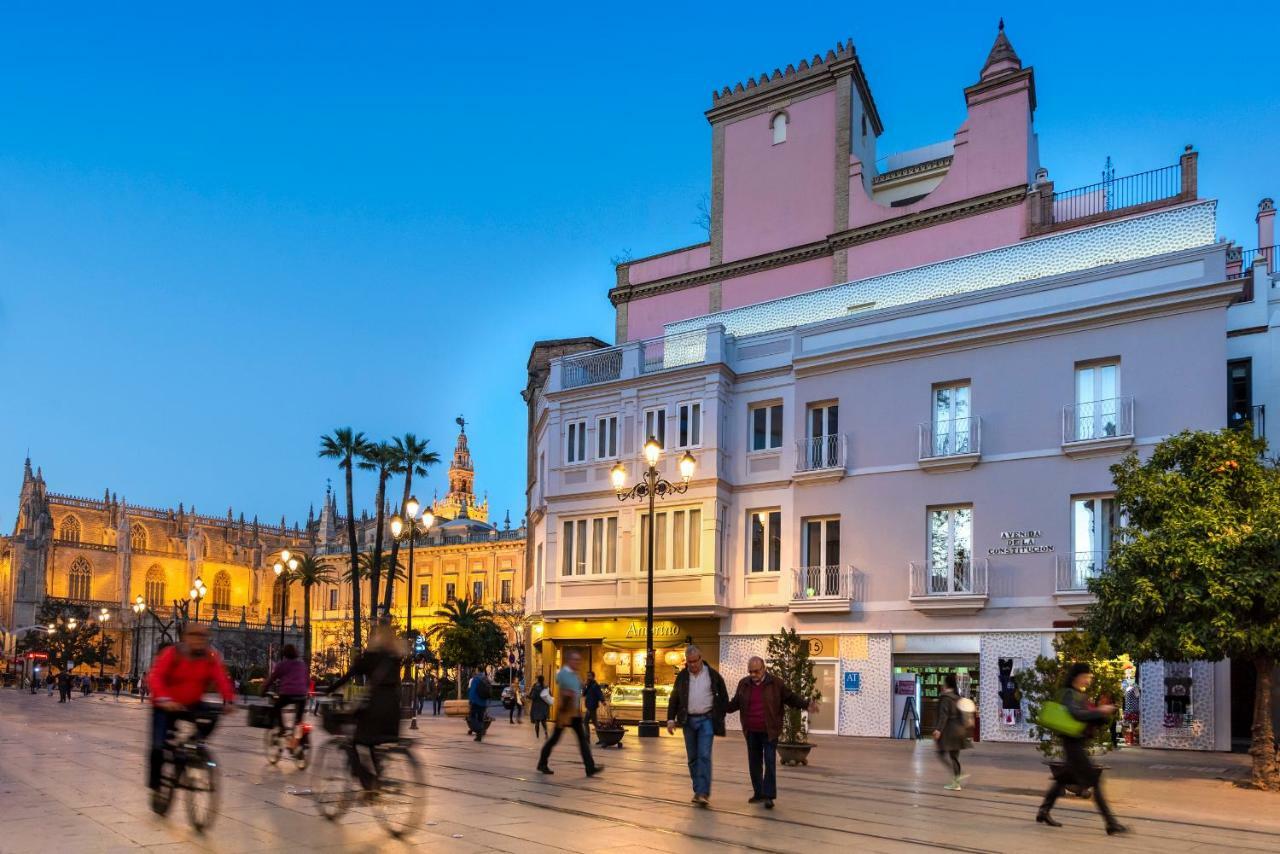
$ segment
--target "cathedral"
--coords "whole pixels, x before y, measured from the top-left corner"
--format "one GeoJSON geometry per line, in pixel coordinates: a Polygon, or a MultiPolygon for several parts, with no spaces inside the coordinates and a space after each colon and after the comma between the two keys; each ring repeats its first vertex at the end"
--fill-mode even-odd
{"type": "MultiPolygon", "coordinates": [[[[18,637],[33,628],[42,605],[49,601],[71,603],[109,614],[103,630],[117,652],[116,672],[127,673],[149,661],[151,649],[133,650],[139,624],[151,629],[175,622],[181,606],[189,619],[197,614],[189,591],[200,589],[199,619],[217,629],[278,632],[283,614],[290,640],[300,641],[303,591],[296,585],[284,585],[272,571],[283,550],[322,557],[340,578],[349,563],[345,518],[338,515],[337,496],[328,491],[318,517],[312,511],[305,525],[248,520],[229,509],[225,517],[204,515],[182,505],[165,509],[134,505],[108,490],[98,499],[51,492],[42,471],[25,460],[14,533],[0,539],[0,651],[10,666],[18,637]],[[148,610],[142,614],[134,607],[140,597],[148,610]]],[[[456,598],[476,599],[500,612],[518,611],[524,592],[524,525],[512,529],[509,515],[502,529],[488,522],[488,500],[478,501],[473,491],[475,474],[462,418],[448,475],[449,492],[431,505],[436,521],[415,543],[412,588],[406,578],[396,586],[391,616],[403,628],[413,607],[415,628],[424,629],[440,606],[456,598]]],[[[316,585],[311,591],[312,643],[317,670],[344,661],[350,633],[351,588],[347,582],[316,585]]],[[[377,519],[365,512],[357,523],[359,548],[372,550],[377,519]]],[[[388,507],[383,550],[391,550],[388,507]]],[[[396,559],[403,568],[409,563],[407,546],[396,559]]],[[[153,648],[155,639],[136,642],[153,648]]],[[[369,609],[367,586],[362,603],[369,609]]]]}

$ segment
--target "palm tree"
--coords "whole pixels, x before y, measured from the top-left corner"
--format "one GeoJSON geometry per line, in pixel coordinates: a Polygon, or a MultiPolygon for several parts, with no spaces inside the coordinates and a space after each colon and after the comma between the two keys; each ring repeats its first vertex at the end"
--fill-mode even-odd
{"type": "Polygon", "coordinates": [[[380,573],[385,514],[385,498],[386,484],[394,466],[393,447],[385,441],[368,446],[360,456],[359,469],[377,472],[378,482],[376,497],[376,512],[375,541],[373,553],[374,559],[372,565],[379,570],[372,573],[370,577],[370,618],[373,623],[378,622],[380,573]]]}
{"type": "MultiPolygon", "coordinates": [[[[384,575],[388,575],[395,580],[404,580],[406,576],[405,565],[395,563],[393,571],[388,571],[392,565],[389,556],[381,556],[377,564],[379,568],[376,574],[380,577],[384,575]]],[[[369,552],[363,552],[358,555],[357,563],[359,574],[359,578],[362,582],[371,578],[375,575],[373,569],[375,565],[373,555],[369,552]]],[[[350,583],[352,580],[352,572],[349,568],[342,573],[342,581],[350,583]]]]}
{"type": "MultiPolygon", "coordinates": [[[[412,481],[415,474],[422,477],[427,477],[428,467],[440,463],[440,457],[437,452],[428,450],[429,440],[420,440],[412,433],[408,433],[401,437],[393,437],[391,444],[393,459],[392,473],[405,475],[401,511],[402,513],[411,495],[412,481]]],[[[388,582],[384,595],[383,608],[389,613],[392,605],[394,584],[388,582]]],[[[392,538],[391,563],[395,566],[400,544],[399,538],[392,538]]]]}
{"type": "Polygon", "coordinates": [[[304,660],[310,670],[312,646],[311,615],[311,589],[318,584],[333,582],[335,577],[332,568],[311,555],[302,555],[298,560],[298,565],[292,572],[291,579],[301,584],[304,594],[304,660]]]}
{"type": "MultiPolygon", "coordinates": [[[[363,456],[370,444],[362,432],[355,432],[349,426],[334,429],[332,435],[322,436],[318,457],[336,459],[345,476],[347,525],[350,563],[353,568],[357,565],[358,547],[354,509],[352,476],[355,460],[363,456]]],[[[357,654],[361,649],[360,614],[361,604],[359,584],[353,582],[352,595],[353,648],[357,654]]]]}
{"type": "Polygon", "coordinates": [[[465,659],[452,662],[457,665],[456,682],[460,697],[462,688],[462,668],[490,664],[499,660],[506,641],[505,637],[490,611],[464,598],[445,603],[435,614],[442,621],[429,626],[424,637],[439,639],[442,661],[452,652],[467,655],[465,659]]]}

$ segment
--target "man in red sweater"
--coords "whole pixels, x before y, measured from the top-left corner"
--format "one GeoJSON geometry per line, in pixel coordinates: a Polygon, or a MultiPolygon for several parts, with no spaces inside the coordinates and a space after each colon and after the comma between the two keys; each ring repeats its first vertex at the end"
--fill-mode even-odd
{"type": "Polygon", "coordinates": [[[763,803],[766,808],[772,809],[776,798],[776,745],[783,727],[783,717],[787,707],[816,713],[819,708],[818,703],[798,696],[779,679],[767,672],[763,659],[757,656],[748,661],[748,675],[739,682],[734,697],[727,706],[727,712],[740,712],[748,754],[749,771],[753,789],[749,803],[763,803]]]}
{"type": "MultiPolygon", "coordinates": [[[[191,717],[193,712],[208,707],[202,700],[206,692],[212,689],[223,697],[225,711],[233,708],[234,688],[220,657],[209,645],[210,634],[208,627],[195,623],[186,625],[180,643],[165,648],[153,662],[148,681],[152,696],[153,712],[148,784],[152,790],[159,789],[163,760],[163,747],[177,720],[191,717]]],[[[201,730],[201,737],[207,737],[213,728],[212,724],[201,730]]]]}

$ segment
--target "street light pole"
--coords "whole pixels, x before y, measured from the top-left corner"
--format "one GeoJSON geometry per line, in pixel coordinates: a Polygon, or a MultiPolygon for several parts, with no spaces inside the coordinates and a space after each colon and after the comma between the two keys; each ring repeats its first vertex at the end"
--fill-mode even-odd
{"type": "Polygon", "coordinates": [[[293,556],[289,549],[282,549],[280,559],[275,562],[273,570],[278,579],[282,580],[283,586],[280,612],[280,640],[277,652],[277,660],[283,659],[283,648],[285,641],[285,615],[288,609],[288,593],[290,581],[299,564],[297,558],[293,556]],[[285,571],[287,566],[288,572],[285,571]]]}
{"type": "Polygon", "coordinates": [[[137,679],[140,660],[140,654],[139,650],[143,615],[147,611],[147,606],[143,596],[139,593],[131,607],[135,614],[133,647],[132,678],[137,679]]]}
{"type": "Polygon", "coordinates": [[[99,615],[100,631],[102,635],[98,649],[100,669],[99,676],[100,682],[104,675],[104,654],[108,644],[105,627],[110,617],[109,611],[104,606],[100,611],[99,615]]]}
{"type": "Polygon", "coordinates": [[[696,467],[696,461],[688,450],[680,458],[678,463],[682,481],[676,484],[662,478],[657,466],[663,449],[651,435],[642,449],[647,467],[640,480],[628,489],[626,485],[627,475],[625,467],[620,461],[611,469],[611,478],[618,500],[640,499],[648,501],[646,634],[645,682],[642,692],[642,719],[638,727],[639,737],[658,737],[660,728],[656,716],[656,690],[654,678],[654,661],[653,628],[654,624],[655,502],[656,498],[685,493],[696,467]]]}
{"type": "Polygon", "coordinates": [[[199,622],[200,603],[207,593],[207,589],[204,584],[201,578],[197,577],[191,590],[189,591],[191,599],[195,601],[196,606],[195,617],[195,622],[199,622]]]}
{"type": "MultiPolygon", "coordinates": [[[[404,516],[394,515],[391,520],[391,531],[394,538],[401,539],[407,535],[409,550],[406,602],[406,635],[412,638],[413,622],[414,574],[414,554],[419,523],[418,515],[421,506],[415,497],[411,496],[404,506],[404,516]]],[[[421,514],[422,533],[429,531],[434,521],[434,516],[428,508],[421,514]]],[[[412,678],[413,654],[411,651],[406,667],[406,673],[412,678]]],[[[394,581],[395,566],[389,569],[389,584],[394,581]]]]}

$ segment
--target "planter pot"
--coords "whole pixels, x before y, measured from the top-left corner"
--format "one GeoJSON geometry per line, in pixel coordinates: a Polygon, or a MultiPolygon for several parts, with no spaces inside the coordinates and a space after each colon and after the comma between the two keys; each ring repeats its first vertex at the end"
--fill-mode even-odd
{"type": "Polygon", "coordinates": [[[444,715],[451,717],[466,717],[470,711],[470,705],[468,701],[464,699],[460,700],[445,700],[443,704],[444,715]]]}
{"type": "Polygon", "coordinates": [[[621,742],[626,731],[624,727],[619,725],[612,727],[596,727],[595,731],[599,745],[603,748],[614,747],[621,747],[621,742]]]}
{"type": "Polygon", "coordinates": [[[783,765],[807,765],[807,757],[813,746],[809,743],[787,743],[779,742],[776,747],[779,760],[783,765]]]}

